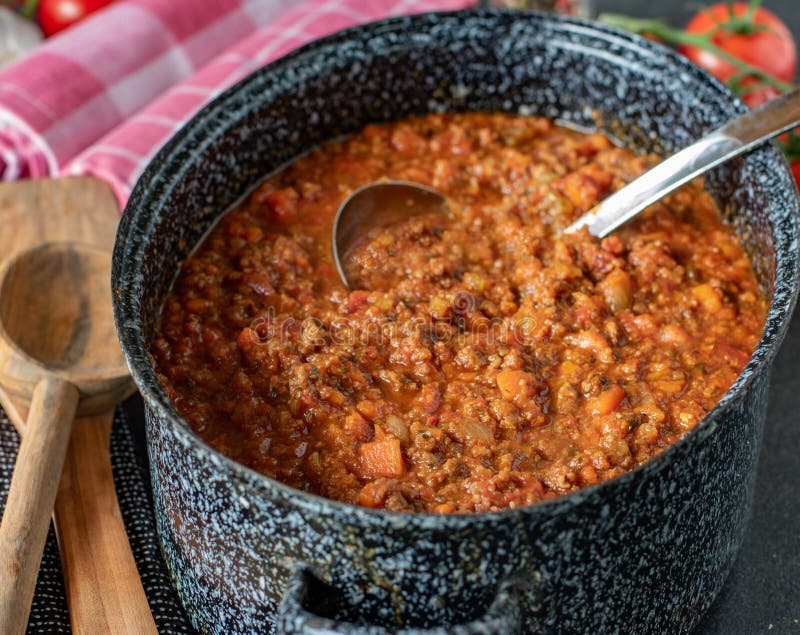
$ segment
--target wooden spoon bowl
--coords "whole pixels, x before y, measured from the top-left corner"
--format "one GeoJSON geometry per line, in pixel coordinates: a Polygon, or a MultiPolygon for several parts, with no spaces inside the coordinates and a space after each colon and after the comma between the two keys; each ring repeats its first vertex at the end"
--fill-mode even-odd
{"type": "Polygon", "coordinates": [[[113,322],[110,289],[110,257],[105,251],[75,243],[48,243],[17,255],[0,270],[0,384],[10,393],[30,400],[31,405],[26,432],[21,444],[0,529],[0,633],[21,633],[25,630],[38,569],[74,417],[106,411],[133,391],[133,385],[117,341],[113,322]]]}
{"type": "Polygon", "coordinates": [[[80,392],[79,414],[86,415],[105,411],[130,393],[132,387],[125,361],[116,339],[110,295],[110,254],[100,249],[75,243],[46,243],[16,256],[0,270],[0,382],[13,394],[30,399],[34,388],[43,377],[50,375],[58,377],[74,385],[80,392]]]}

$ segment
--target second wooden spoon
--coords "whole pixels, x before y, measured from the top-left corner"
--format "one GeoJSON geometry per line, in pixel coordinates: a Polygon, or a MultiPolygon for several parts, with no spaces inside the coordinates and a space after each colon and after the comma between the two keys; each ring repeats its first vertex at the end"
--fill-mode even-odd
{"type": "Polygon", "coordinates": [[[0,273],[0,380],[7,392],[29,399],[31,404],[26,432],[21,444],[0,529],[0,633],[24,633],[44,543],[75,413],[88,414],[105,411],[131,392],[132,384],[116,340],[110,304],[109,278],[110,258],[105,251],[72,243],[52,243],[24,252],[7,263],[0,273]]]}

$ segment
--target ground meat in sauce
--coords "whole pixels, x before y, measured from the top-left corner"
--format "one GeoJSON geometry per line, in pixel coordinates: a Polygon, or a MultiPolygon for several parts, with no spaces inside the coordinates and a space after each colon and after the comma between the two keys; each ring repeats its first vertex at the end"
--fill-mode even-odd
{"type": "Polygon", "coordinates": [[[604,136],[566,130],[538,117],[472,113],[426,115],[387,125],[371,125],[346,140],[326,144],[265,181],[243,204],[226,215],[184,265],[166,303],[151,352],[159,377],[179,412],[210,445],[243,464],[297,488],[350,503],[401,511],[469,512],[527,505],[612,478],[650,459],[694,427],[728,389],[749,358],[764,324],[766,304],[747,257],[700,184],[689,185],[602,241],[584,232],[555,239],[560,228],[657,161],[614,146],[604,136]],[[451,216],[417,217],[368,235],[347,263],[362,288],[348,292],[338,280],[329,249],[332,219],[339,204],[356,187],[383,178],[409,179],[434,186],[451,198],[451,216]]]}

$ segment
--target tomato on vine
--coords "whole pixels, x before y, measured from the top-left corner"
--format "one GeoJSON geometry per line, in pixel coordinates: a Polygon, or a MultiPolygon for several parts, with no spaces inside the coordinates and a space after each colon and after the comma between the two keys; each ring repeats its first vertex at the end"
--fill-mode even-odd
{"type": "MultiPolygon", "coordinates": [[[[775,97],[791,90],[797,68],[797,47],[790,31],[780,19],[760,5],[760,0],[750,0],[750,2],[719,2],[701,11],[692,19],[684,30],[673,28],[661,20],[639,19],[621,15],[603,15],[600,19],[605,23],[671,44],[695,63],[703,67],[724,82],[753,109],[775,97]]],[[[782,137],[780,143],[790,163],[796,180],[800,185],[800,128],[782,137]]]]}
{"type": "Polygon", "coordinates": [[[782,136],[778,142],[782,150],[786,156],[789,162],[792,173],[799,188],[800,186],[800,131],[797,129],[782,136]]]}
{"type": "MultiPolygon", "coordinates": [[[[788,27],[775,15],[755,2],[719,2],[696,14],[685,28],[686,33],[708,36],[712,44],[739,60],[782,82],[793,82],[797,68],[797,53],[794,40],[788,27]]],[[[778,89],[763,82],[760,78],[744,73],[734,64],[706,48],[683,44],[677,49],[694,62],[734,88],[752,108],[780,94],[778,89]]]]}
{"type": "Polygon", "coordinates": [[[37,21],[45,36],[49,37],[75,24],[94,12],[110,4],[114,0],[40,0],[36,12],[37,21]]]}

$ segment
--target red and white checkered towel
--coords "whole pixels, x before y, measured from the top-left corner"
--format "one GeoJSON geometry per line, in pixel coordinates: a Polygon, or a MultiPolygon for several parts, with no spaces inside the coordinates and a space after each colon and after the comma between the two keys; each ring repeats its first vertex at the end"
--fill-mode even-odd
{"type": "Polygon", "coordinates": [[[26,58],[0,72],[0,174],[4,180],[55,175],[66,162],[180,80],[189,76],[229,46],[246,38],[258,28],[293,5],[292,0],[123,0],[112,5],[47,42],[26,58]]]}
{"type": "Polygon", "coordinates": [[[77,175],[91,174],[108,181],[124,208],[131,189],[149,160],[177,129],[208,101],[255,69],[311,40],[352,25],[390,16],[424,11],[456,9],[475,5],[474,1],[464,0],[305,0],[263,27],[241,44],[233,46],[193,76],[173,88],[82,153],[66,167],[64,174],[77,175]]]}

